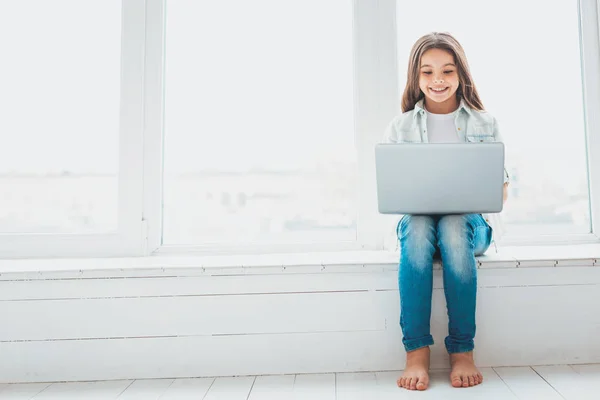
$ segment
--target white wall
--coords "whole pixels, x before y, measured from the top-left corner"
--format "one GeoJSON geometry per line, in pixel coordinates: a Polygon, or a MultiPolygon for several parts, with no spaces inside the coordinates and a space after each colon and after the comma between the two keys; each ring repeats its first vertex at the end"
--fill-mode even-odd
{"type": "MultiPolygon", "coordinates": [[[[392,264],[327,267],[317,266],[242,269],[238,268],[161,268],[23,273],[4,273],[0,277],[0,382],[27,382],[184,377],[394,370],[403,368],[404,356],[399,325],[399,299],[397,287],[397,266],[392,264]]],[[[586,267],[483,268],[479,269],[476,356],[479,367],[600,362],[600,312],[600,268],[593,263],[586,267]]],[[[440,270],[435,270],[432,329],[436,343],[433,349],[433,368],[447,367],[447,358],[443,345],[447,322],[440,270]]]]}

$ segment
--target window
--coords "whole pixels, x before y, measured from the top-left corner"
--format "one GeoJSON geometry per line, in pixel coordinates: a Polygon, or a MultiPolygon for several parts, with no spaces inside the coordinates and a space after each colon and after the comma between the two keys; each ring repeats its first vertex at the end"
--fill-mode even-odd
{"type": "Polygon", "coordinates": [[[508,236],[531,236],[591,233],[590,200],[588,181],[585,120],[582,90],[582,65],[579,32],[578,2],[574,0],[560,2],[524,1],[511,0],[490,3],[473,0],[459,0],[450,4],[436,0],[424,7],[416,2],[397,2],[397,15],[400,82],[403,92],[410,48],[419,36],[432,31],[447,31],[454,35],[464,47],[474,80],[485,108],[497,118],[506,146],[506,165],[511,177],[509,197],[503,212],[508,236]]]}
{"type": "Polygon", "coordinates": [[[118,224],[118,170],[121,15],[120,1],[85,2],[70,0],[54,1],[28,0],[1,3],[0,29],[2,60],[0,64],[0,106],[2,113],[0,124],[3,140],[0,152],[0,233],[82,234],[115,232],[118,224]]]}
{"type": "Polygon", "coordinates": [[[355,242],[357,206],[356,179],[357,161],[354,137],[352,33],[352,2],[311,0],[300,2],[284,2],[273,0],[219,2],[177,1],[166,2],[165,111],[163,191],[163,245],[220,245],[355,242]]]}
{"type": "Polygon", "coordinates": [[[510,199],[504,213],[509,229],[507,238],[523,238],[520,244],[598,240],[600,204],[594,197],[600,188],[600,118],[595,111],[600,105],[597,3],[593,0],[571,0],[554,4],[537,0],[488,3],[460,0],[449,5],[438,0],[426,4],[383,0],[281,2],[274,0],[218,2],[139,0],[97,2],[24,0],[0,5],[0,29],[3,60],[0,64],[0,131],[4,140],[0,150],[0,258],[133,256],[201,250],[218,253],[359,249],[385,249],[395,228],[377,210],[373,148],[392,117],[398,113],[410,47],[419,36],[434,29],[453,32],[464,46],[484,104],[498,119],[507,144],[507,164],[512,176],[510,199]],[[543,36],[532,36],[531,20],[543,36]]]}
{"type": "Polygon", "coordinates": [[[143,181],[143,105],[145,18],[145,2],[112,0],[99,2],[25,0],[16,2],[4,2],[0,7],[0,27],[2,59],[0,66],[0,106],[2,110],[0,125],[3,141],[0,151],[0,258],[66,257],[140,255],[145,234],[142,217],[143,181]]]}

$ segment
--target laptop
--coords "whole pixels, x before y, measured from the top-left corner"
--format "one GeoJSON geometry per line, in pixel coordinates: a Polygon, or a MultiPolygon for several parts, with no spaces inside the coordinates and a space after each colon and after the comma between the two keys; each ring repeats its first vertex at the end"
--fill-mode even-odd
{"type": "Polygon", "coordinates": [[[499,213],[503,207],[504,155],[504,143],[491,142],[485,143],[382,143],[375,145],[375,156],[378,208],[381,214],[458,214],[477,213],[499,213]]]}

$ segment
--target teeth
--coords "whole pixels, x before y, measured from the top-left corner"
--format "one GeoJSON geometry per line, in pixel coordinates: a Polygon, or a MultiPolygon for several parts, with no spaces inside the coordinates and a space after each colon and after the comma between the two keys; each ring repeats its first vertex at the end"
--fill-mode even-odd
{"type": "Polygon", "coordinates": [[[439,89],[438,89],[430,88],[434,91],[440,92],[445,90],[447,88],[439,89]]]}

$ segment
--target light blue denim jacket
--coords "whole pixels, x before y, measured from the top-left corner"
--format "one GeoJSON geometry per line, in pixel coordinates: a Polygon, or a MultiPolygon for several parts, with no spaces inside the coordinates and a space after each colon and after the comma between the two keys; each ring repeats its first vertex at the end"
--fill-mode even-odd
{"type": "MultiPolygon", "coordinates": [[[[462,98],[454,121],[459,139],[464,142],[504,142],[500,134],[497,121],[491,114],[471,109],[462,98]]],[[[427,117],[423,105],[423,100],[420,100],[413,109],[395,117],[389,124],[385,131],[383,143],[428,143],[427,126],[427,117]]],[[[494,239],[500,237],[504,232],[504,225],[499,213],[484,215],[484,217],[493,230],[494,239]]],[[[509,182],[509,176],[505,167],[504,183],[509,182]]]]}

